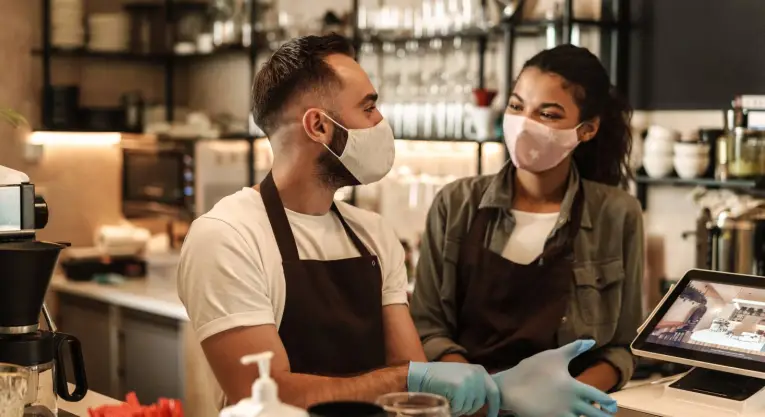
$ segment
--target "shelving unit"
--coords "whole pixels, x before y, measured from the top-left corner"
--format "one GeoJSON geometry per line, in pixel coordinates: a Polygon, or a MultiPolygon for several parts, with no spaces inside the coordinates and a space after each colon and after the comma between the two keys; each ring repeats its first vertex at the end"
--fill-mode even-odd
{"type": "MultiPolygon", "coordinates": [[[[497,26],[486,29],[472,29],[457,33],[426,37],[396,37],[374,36],[362,32],[359,26],[359,0],[351,0],[352,42],[359,52],[363,43],[381,44],[386,43],[426,42],[437,39],[452,40],[457,37],[477,43],[478,70],[476,87],[485,88],[486,58],[487,45],[491,38],[499,38],[503,45],[506,60],[503,78],[506,89],[504,97],[508,97],[513,81],[513,59],[517,37],[540,37],[552,24],[561,35],[560,43],[570,43],[574,26],[599,28],[601,33],[600,57],[609,71],[613,82],[622,93],[627,94],[630,17],[629,0],[603,0],[602,15],[608,17],[598,21],[574,18],[573,0],[563,0],[563,14],[559,20],[523,20],[520,12],[502,21],[497,26]]],[[[164,70],[164,102],[166,118],[171,122],[174,118],[175,70],[197,59],[213,59],[218,56],[237,54],[248,56],[250,79],[254,78],[256,58],[267,49],[262,40],[266,34],[257,32],[258,9],[256,0],[251,8],[250,21],[252,29],[249,47],[231,48],[215,51],[209,54],[178,55],[173,53],[150,54],[93,52],[84,49],[66,50],[54,47],[51,40],[51,0],[40,0],[42,4],[43,47],[30,52],[41,57],[43,70],[43,83],[42,130],[51,123],[51,104],[48,99],[51,88],[52,63],[54,59],[83,59],[125,61],[161,65],[164,70]]],[[[176,37],[169,29],[173,27],[175,16],[175,3],[181,0],[164,0],[162,7],[167,35],[167,50],[172,50],[176,37]]],[[[255,137],[247,133],[224,136],[224,140],[246,140],[250,145],[250,183],[255,184],[255,137]]],[[[447,139],[425,139],[417,138],[411,140],[458,141],[476,142],[471,140],[459,138],[447,139]]],[[[477,146],[478,168],[481,173],[482,146],[477,146]]],[[[482,7],[487,7],[489,0],[481,0],[482,7]]],[[[519,10],[524,4],[520,1],[519,10]]]]}
{"type": "Polygon", "coordinates": [[[750,194],[761,194],[765,189],[765,179],[732,179],[724,181],[717,180],[713,178],[704,178],[684,179],[674,176],[659,178],[652,178],[647,176],[644,172],[640,172],[635,178],[637,197],[645,211],[647,204],[648,190],[650,186],[697,187],[703,187],[709,189],[724,189],[749,193],[750,194]]]}

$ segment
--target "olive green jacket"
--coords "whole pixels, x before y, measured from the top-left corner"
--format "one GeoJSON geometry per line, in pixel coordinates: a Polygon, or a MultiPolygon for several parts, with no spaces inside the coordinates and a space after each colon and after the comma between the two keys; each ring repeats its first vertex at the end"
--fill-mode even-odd
{"type": "MultiPolygon", "coordinates": [[[[598,346],[584,358],[590,365],[602,360],[615,367],[621,375],[616,389],[621,388],[633,375],[635,364],[629,346],[643,320],[641,291],[642,287],[644,240],[641,207],[636,199],[621,189],[585,180],[581,181],[574,164],[558,221],[547,241],[566,238],[561,231],[568,223],[574,197],[581,184],[585,197],[580,230],[575,240],[574,278],[571,283],[573,295],[567,313],[562,319],[557,334],[558,344],[563,345],[577,339],[593,338],[598,346]]],[[[472,222],[479,208],[498,208],[498,216],[488,224],[484,246],[501,255],[516,223],[510,210],[513,198],[514,166],[508,163],[498,174],[461,179],[448,185],[438,193],[429,212],[416,273],[416,284],[411,304],[411,311],[429,360],[436,360],[448,353],[467,353],[456,341],[458,310],[456,303],[457,266],[461,243],[466,239],[472,222]]]]}

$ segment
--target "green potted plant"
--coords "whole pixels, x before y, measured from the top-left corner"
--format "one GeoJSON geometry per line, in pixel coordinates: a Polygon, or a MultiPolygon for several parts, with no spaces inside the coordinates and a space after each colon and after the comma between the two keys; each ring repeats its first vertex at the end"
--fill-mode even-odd
{"type": "Polygon", "coordinates": [[[19,113],[12,109],[6,108],[0,108],[0,119],[13,126],[14,127],[18,127],[22,125],[26,125],[27,123],[26,119],[19,113]]]}

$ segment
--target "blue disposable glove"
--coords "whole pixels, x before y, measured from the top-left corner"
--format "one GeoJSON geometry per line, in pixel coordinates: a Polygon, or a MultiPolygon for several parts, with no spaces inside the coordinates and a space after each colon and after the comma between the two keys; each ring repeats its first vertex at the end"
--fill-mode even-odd
{"type": "Polygon", "coordinates": [[[409,367],[408,380],[408,392],[421,392],[441,395],[449,400],[452,415],[469,415],[477,412],[487,403],[488,409],[487,417],[498,417],[500,401],[500,394],[497,386],[492,378],[482,366],[459,363],[449,363],[435,362],[431,363],[411,362],[409,367]]]}
{"type": "Polygon", "coordinates": [[[571,377],[569,370],[569,364],[571,360],[592,348],[596,343],[591,340],[580,340],[556,349],[543,352],[526,359],[513,368],[493,375],[501,394],[501,409],[509,411],[520,417],[577,417],[581,416],[592,417],[606,417],[610,415],[602,410],[612,414],[617,412],[617,402],[604,393],[571,377]],[[596,408],[593,403],[599,404],[601,409],[596,408]]]}

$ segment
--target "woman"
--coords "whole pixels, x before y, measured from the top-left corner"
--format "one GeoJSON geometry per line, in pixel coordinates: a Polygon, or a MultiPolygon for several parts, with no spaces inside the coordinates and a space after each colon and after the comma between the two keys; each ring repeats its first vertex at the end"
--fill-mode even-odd
{"type": "Polygon", "coordinates": [[[469,362],[483,365],[492,373],[513,367],[522,360],[541,351],[561,346],[577,339],[594,339],[598,347],[573,361],[569,370],[578,380],[604,391],[618,390],[631,378],[635,366],[628,348],[641,322],[641,288],[643,257],[642,212],[638,202],[623,189],[630,175],[628,160],[631,146],[629,105],[617,96],[600,61],[585,48],[565,45],[541,52],[526,63],[516,82],[504,116],[504,137],[512,160],[496,175],[462,179],[446,186],[436,198],[428,216],[411,308],[429,360],[469,362]]]}

